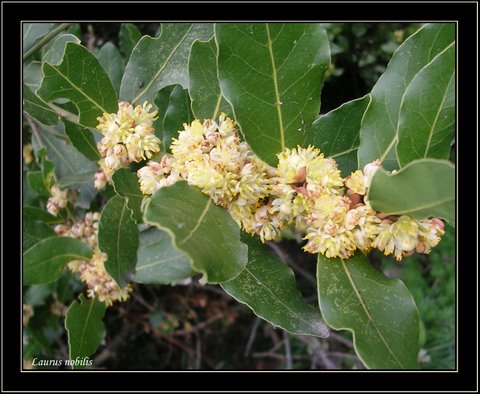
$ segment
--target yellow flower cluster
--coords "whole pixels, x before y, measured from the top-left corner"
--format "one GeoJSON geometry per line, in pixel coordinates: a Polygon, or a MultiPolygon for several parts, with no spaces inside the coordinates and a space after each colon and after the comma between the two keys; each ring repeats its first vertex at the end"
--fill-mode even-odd
{"type": "Polygon", "coordinates": [[[151,112],[152,106],[146,102],[142,105],[133,106],[127,102],[119,102],[119,109],[117,113],[104,113],[103,116],[98,118],[99,123],[97,128],[104,136],[97,146],[103,158],[99,161],[100,168],[95,177],[95,187],[99,189],[103,188],[117,169],[126,166],[132,162],[139,162],[147,158],[150,159],[155,153],[160,151],[160,145],[161,141],[155,136],[154,132],[153,121],[156,120],[157,111],[151,112]]]}
{"type": "Polygon", "coordinates": [[[137,173],[143,194],[151,194],[160,188],[170,185],[180,180],[186,180],[190,185],[197,186],[217,204],[227,209],[242,229],[251,234],[258,234],[263,242],[278,238],[282,230],[292,225],[304,234],[307,242],[303,249],[310,253],[321,253],[330,258],[336,257],[347,258],[353,255],[357,249],[367,252],[374,246],[387,255],[393,253],[397,260],[414,252],[427,253],[437,244],[444,232],[443,222],[438,219],[427,219],[416,221],[406,216],[388,218],[372,209],[366,198],[371,179],[381,163],[377,160],[343,179],[334,159],[326,157],[315,147],[286,149],[279,154],[277,168],[270,167],[256,156],[245,142],[240,141],[234,121],[222,114],[218,122],[208,119],[202,123],[198,120],[185,125],[171,145],[172,155],[164,155],[160,162],[151,161],[137,173]]]}
{"type": "Polygon", "coordinates": [[[80,273],[81,280],[87,284],[88,288],[87,293],[90,298],[97,296],[99,300],[105,302],[109,307],[116,301],[123,301],[127,300],[133,288],[129,285],[121,289],[105,270],[104,263],[108,257],[98,249],[97,241],[99,213],[88,212],[83,220],[79,220],[72,225],[57,225],[54,230],[58,235],[67,236],[81,240],[93,249],[93,255],[90,261],[76,260],[69,262],[68,267],[71,271],[80,273]]]}
{"type": "Polygon", "coordinates": [[[65,189],[63,190],[59,188],[59,186],[54,184],[50,190],[50,196],[47,202],[47,211],[56,217],[60,210],[67,207],[68,202],[75,204],[76,200],[76,191],[69,189],[65,189]]]}

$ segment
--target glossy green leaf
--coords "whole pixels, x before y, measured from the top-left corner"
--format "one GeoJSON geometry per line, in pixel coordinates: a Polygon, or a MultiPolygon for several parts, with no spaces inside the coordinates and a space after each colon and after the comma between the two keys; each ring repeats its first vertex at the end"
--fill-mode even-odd
{"type": "MultiPolygon", "coordinates": [[[[68,333],[69,355],[70,360],[80,359],[81,360],[94,354],[105,336],[106,332],[103,320],[105,314],[106,306],[104,302],[100,302],[97,298],[87,300],[82,293],[78,299],[72,303],[67,312],[65,322],[65,327],[68,333]]],[[[72,369],[81,369],[85,367],[76,365],[72,369]]]]}
{"type": "Polygon", "coordinates": [[[95,127],[98,123],[97,118],[106,112],[116,112],[118,107],[117,96],[110,80],[107,74],[93,54],[81,45],[68,41],[62,61],[59,65],[54,65],[47,62],[43,63],[44,78],[40,87],[36,93],[47,102],[57,99],[69,99],[77,106],[79,113],[79,124],[88,127],[95,127]]]}
{"type": "Polygon", "coordinates": [[[307,144],[311,144],[319,148],[326,156],[334,158],[342,172],[342,176],[347,176],[358,168],[357,156],[357,152],[359,144],[359,134],[362,117],[369,102],[369,95],[344,103],[339,107],[325,114],[320,116],[313,122],[311,131],[307,139],[307,144]]]}
{"type": "Polygon", "coordinates": [[[273,166],[277,161],[276,155],[285,148],[303,144],[312,122],[319,113],[320,103],[320,94],[323,84],[325,72],[330,63],[330,54],[327,36],[321,25],[310,23],[265,24],[235,23],[215,24],[215,36],[218,47],[218,75],[222,92],[231,105],[244,137],[257,155],[273,166]]]}
{"type": "Polygon", "coordinates": [[[53,236],[40,241],[26,251],[23,255],[23,285],[49,283],[58,279],[66,263],[73,260],[82,259],[88,260],[92,255],[92,250],[80,240],[68,237],[63,237],[53,236]]]}
{"type": "Polygon", "coordinates": [[[416,219],[420,219],[432,217],[446,219],[450,225],[455,226],[455,166],[447,160],[421,159],[409,163],[396,173],[389,173],[382,169],[378,170],[373,177],[368,195],[369,201],[373,209],[388,215],[406,215],[416,219]]]}
{"type": "Polygon", "coordinates": [[[24,214],[23,217],[22,235],[23,237],[22,249],[24,252],[43,239],[54,236],[55,234],[52,228],[45,223],[33,219],[29,217],[24,214]]]}
{"type": "Polygon", "coordinates": [[[194,117],[201,120],[206,119],[217,119],[220,113],[224,112],[230,116],[233,114],[231,107],[222,94],[217,76],[217,48],[214,37],[207,42],[195,41],[191,48],[189,59],[189,86],[188,90],[191,100],[191,106],[194,117]]]}
{"type": "Polygon", "coordinates": [[[63,120],[65,132],[73,146],[86,158],[92,161],[97,161],[101,159],[101,156],[98,149],[92,133],[91,131],[78,125],[65,119],[63,120]]]}
{"type": "MultiPolygon", "coordinates": [[[[154,122],[153,125],[155,129],[155,135],[163,141],[163,137],[164,133],[163,126],[164,116],[168,108],[170,101],[170,96],[173,89],[178,85],[170,85],[161,89],[157,94],[155,98],[154,102],[158,110],[158,114],[157,118],[154,122]]],[[[160,147],[163,152],[167,149],[163,143],[160,147]]]]}
{"type": "Polygon", "coordinates": [[[413,369],[418,368],[417,364],[419,333],[419,322],[418,311],[413,298],[406,286],[400,280],[387,278],[380,272],[375,269],[364,255],[358,254],[346,260],[337,259],[329,259],[320,254],[318,256],[317,273],[319,304],[323,318],[330,327],[337,330],[348,330],[352,332],[355,349],[357,354],[367,368],[374,369],[413,369]]]}
{"type": "Polygon", "coordinates": [[[34,171],[27,173],[27,180],[28,184],[32,190],[36,192],[39,196],[46,197],[50,197],[50,190],[52,186],[54,179],[54,170],[55,168],[54,163],[46,158],[47,150],[43,148],[37,152],[37,161],[41,168],[41,171],[34,171]]]}
{"type": "Polygon", "coordinates": [[[159,116],[159,117],[163,118],[162,131],[162,140],[164,148],[168,151],[173,138],[178,137],[178,132],[184,129],[183,126],[184,123],[191,123],[193,120],[193,116],[190,105],[190,99],[187,90],[183,89],[180,85],[175,85],[170,94],[168,105],[164,114],[159,116]]]}
{"type": "Polygon", "coordinates": [[[61,34],[55,39],[49,49],[45,53],[42,60],[48,62],[48,63],[57,65],[61,62],[64,55],[67,42],[72,42],[78,44],[82,41],[72,34],[61,34]]]}
{"type": "Polygon", "coordinates": [[[46,211],[40,208],[32,206],[23,206],[23,213],[24,217],[27,217],[33,220],[43,222],[49,224],[57,224],[63,221],[62,217],[56,217],[52,215],[46,211]]]}
{"type": "Polygon", "coordinates": [[[248,306],[258,316],[274,325],[294,334],[328,337],[328,330],[322,320],[317,307],[305,303],[296,285],[295,277],[291,269],[282,262],[273,256],[259,240],[246,235],[242,235],[242,240],[248,247],[248,266],[234,279],[222,284],[223,289],[238,301],[248,306]]]}
{"type": "Polygon", "coordinates": [[[142,215],[141,206],[144,196],[141,191],[140,188],[137,175],[129,170],[128,168],[121,168],[114,173],[112,177],[113,185],[116,192],[119,196],[124,197],[127,201],[127,207],[131,210],[132,218],[138,223],[142,223],[142,215]]]}
{"type": "Polygon", "coordinates": [[[53,125],[58,124],[59,118],[55,111],[54,111],[41,99],[26,85],[24,83],[23,88],[23,111],[29,115],[42,123],[46,125],[53,125]]]}
{"type": "Polygon", "coordinates": [[[215,205],[211,199],[205,195],[198,189],[182,181],[171,186],[162,188],[155,193],[147,203],[144,210],[144,222],[165,231],[170,234],[174,246],[189,257],[192,268],[196,271],[204,274],[203,282],[216,283],[228,281],[238,276],[247,264],[247,246],[240,241],[240,229],[225,209],[215,205]]]}
{"type": "Polygon", "coordinates": [[[117,93],[119,92],[121,82],[124,70],[123,62],[119,51],[115,45],[110,42],[105,43],[97,54],[98,60],[109,76],[114,88],[117,93]]]}
{"type": "Polygon", "coordinates": [[[146,101],[153,102],[157,92],[164,87],[173,84],[181,84],[184,88],[188,88],[188,57],[191,45],[195,39],[208,40],[212,35],[213,27],[212,23],[162,23],[160,37],[154,38],[147,36],[142,37],[132,52],[123,77],[120,92],[120,99],[134,104],[146,101]]]}
{"type": "Polygon", "coordinates": [[[27,181],[30,188],[41,197],[49,197],[50,195],[50,188],[47,187],[42,171],[32,171],[28,173],[27,174],[27,181]]]}
{"type": "Polygon", "coordinates": [[[435,57],[455,40],[455,23],[434,23],[425,25],[405,40],[403,44],[396,50],[385,71],[372,90],[370,103],[363,118],[360,132],[359,163],[361,167],[377,159],[381,159],[383,167],[390,170],[398,168],[398,165],[395,148],[397,141],[399,114],[402,98],[408,86],[417,73],[435,57]]]}
{"type": "Polygon", "coordinates": [[[140,233],[140,245],[137,252],[137,258],[136,273],[134,279],[135,282],[150,284],[171,284],[190,277],[195,274],[190,265],[189,259],[185,255],[174,248],[170,237],[167,232],[159,230],[155,228],[151,228],[140,233]]]}
{"type": "Polygon", "coordinates": [[[30,49],[31,49],[36,42],[54,28],[56,24],[54,23],[22,23],[23,35],[23,45],[22,49],[24,54],[30,49]]]}
{"type": "Polygon", "coordinates": [[[98,244],[101,251],[107,253],[108,259],[105,263],[105,269],[116,282],[122,287],[132,278],[135,269],[136,261],[136,254],[139,243],[138,239],[139,235],[137,226],[131,216],[131,212],[127,205],[127,200],[119,196],[113,196],[107,203],[103,209],[99,222],[98,239],[98,244]]]}
{"type": "Polygon", "coordinates": [[[416,159],[427,158],[448,159],[454,137],[455,121],[455,44],[452,43],[417,74],[407,88],[403,97],[399,116],[397,153],[399,164],[403,166],[416,159]]]}
{"type": "Polygon", "coordinates": [[[49,158],[55,163],[55,173],[58,181],[61,187],[68,187],[66,186],[76,187],[83,183],[87,182],[93,185],[94,175],[98,168],[97,164],[87,159],[72,146],[65,135],[64,125],[61,121],[57,126],[53,127],[49,126],[39,126],[38,130],[32,134],[32,143],[36,152],[43,147],[47,148],[49,158]]]}
{"type": "Polygon", "coordinates": [[[130,56],[133,49],[140,39],[142,35],[140,31],[134,24],[128,23],[122,23],[120,28],[119,37],[119,46],[121,51],[125,56],[127,60],[130,56]]]}

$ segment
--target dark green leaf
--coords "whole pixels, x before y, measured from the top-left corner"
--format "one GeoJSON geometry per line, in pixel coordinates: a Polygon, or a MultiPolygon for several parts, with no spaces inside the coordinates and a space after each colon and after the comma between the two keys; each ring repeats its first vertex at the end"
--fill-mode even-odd
{"type": "Polygon", "coordinates": [[[417,362],[419,334],[419,322],[418,311],[411,293],[400,280],[387,278],[381,273],[374,269],[366,257],[358,254],[347,260],[335,259],[328,259],[319,253],[317,268],[319,303],[322,315],[328,325],[334,329],[341,330],[345,329],[352,332],[356,353],[368,369],[413,369],[418,368],[417,362]]]}
{"type": "Polygon", "coordinates": [[[329,45],[325,30],[318,24],[307,23],[269,24],[225,23],[216,25],[215,35],[219,50],[218,55],[218,75],[222,92],[231,105],[244,137],[256,154],[273,166],[277,161],[276,154],[288,147],[293,147],[303,144],[312,122],[319,113],[320,103],[320,94],[324,79],[324,74],[330,63],[329,45]]]}
{"type": "Polygon", "coordinates": [[[82,259],[88,260],[92,255],[92,250],[80,240],[68,237],[63,237],[53,236],[40,241],[26,251],[23,255],[23,284],[36,284],[49,283],[58,279],[66,263],[73,260],[82,259]]]}
{"type": "Polygon", "coordinates": [[[190,47],[195,39],[207,40],[212,36],[213,25],[209,23],[162,23],[161,34],[156,39],[149,36],[142,37],[132,52],[125,71],[120,90],[120,99],[133,103],[153,102],[157,92],[164,87],[173,84],[181,84],[184,88],[188,88],[188,58],[190,47]]]}
{"type": "Polygon", "coordinates": [[[447,160],[421,159],[409,163],[399,171],[391,174],[382,169],[378,170],[373,177],[368,196],[372,208],[387,215],[406,215],[416,219],[420,219],[432,217],[442,218],[448,221],[450,225],[455,226],[455,166],[447,160]]]}
{"type": "Polygon", "coordinates": [[[255,314],[274,325],[286,330],[294,334],[319,336],[324,337],[328,336],[328,329],[322,321],[317,307],[306,304],[296,286],[295,276],[289,267],[269,253],[267,249],[257,239],[244,235],[241,240],[248,246],[248,266],[234,279],[222,284],[223,289],[238,301],[243,303],[253,310],[255,314]]]}
{"type": "Polygon", "coordinates": [[[363,97],[343,104],[339,107],[319,117],[313,122],[311,132],[308,137],[307,143],[317,146],[325,155],[332,157],[337,161],[338,165],[342,172],[342,176],[347,176],[358,168],[357,156],[357,152],[359,144],[359,135],[361,120],[369,101],[369,95],[363,97]]]}
{"type": "Polygon", "coordinates": [[[142,35],[138,28],[134,24],[126,23],[122,23],[120,28],[119,39],[119,46],[121,51],[125,56],[127,61],[133,49],[137,43],[140,39],[142,35]]]}
{"type": "Polygon", "coordinates": [[[33,92],[28,86],[24,84],[23,87],[23,111],[29,115],[42,123],[46,125],[53,125],[57,124],[59,119],[57,114],[41,99],[36,95],[33,92]]]}
{"type": "Polygon", "coordinates": [[[360,132],[359,163],[361,167],[377,159],[381,159],[383,167],[390,170],[398,168],[398,164],[395,149],[397,138],[399,114],[402,98],[408,85],[422,68],[454,41],[455,37],[455,23],[434,23],[425,25],[412,35],[397,49],[389,63],[387,68],[372,90],[370,103],[363,118],[360,132]]]}
{"type": "Polygon", "coordinates": [[[70,99],[77,107],[79,112],[79,124],[88,127],[95,127],[98,123],[97,118],[106,112],[116,112],[118,108],[117,95],[107,74],[93,54],[81,45],[68,41],[62,61],[59,65],[53,65],[46,62],[43,65],[44,78],[37,94],[47,102],[62,98],[70,99]]]}
{"type": "Polygon", "coordinates": [[[165,148],[168,152],[172,139],[178,137],[178,131],[183,130],[183,123],[191,123],[193,120],[193,115],[190,106],[190,101],[187,90],[183,89],[180,85],[175,85],[170,95],[168,106],[163,116],[162,135],[162,141],[165,148]]]}
{"type": "Polygon", "coordinates": [[[207,42],[195,41],[191,48],[189,59],[189,86],[188,91],[190,95],[192,111],[196,119],[217,119],[218,115],[223,112],[231,116],[233,113],[231,107],[222,94],[217,76],[217,48],[214,37],[207,42]]]}
{"type": "Polygon", "coordinates": [[[27,180],[29,187],[39,195],[39,196],[44,197],[49,197],[50,195],[50,188],[48,188],[45,182],[42,171],[33,171],[28,173],[27,174],[27,180]]]}
{"type": "Polygon", "coordinates": [[[140,245],[137,254],[137,258],[136,273],[134,279],[135,282],[150,284],[171,284],[192,276],[196,273],[190,267],[189,259],[182,253],[173,247],[169,234],[154,227],[140,233],[140,245]]]}
{"type": "Polygon", "coordinates": [[[23,54],[25,54],[38,40],[44,36],[51,30],[55,27],[56,23],[22,23],[23,31],[23,54]]]}
{"type": "MultiPolygon", "coordinates": [[[[65,327],[68,333],[69,353],[70,360],[82,359],[90,356],[95,353],[97,349],[104,337],[106,332],[103,320],[106,308],[106,304],[96,299],[87,300],[82,293],[77,301],[72,303],[67,312],[65,323],[65,327]]],[[[76,365],[72,367],[75,369],[80,369],[84,367],[76,365]]]]}
{"type": "Polygon", "coordinates": [[[455,44],[453,43],[439,54],[415,76],[405,92],[399,114],[398,141],[396,151],[400,165],[403,166],[416,159],[427,158],[448,159],[454,137],[455,121],[455,44]]]}
{"type": "Polygon", "coordinates": [[[210,283],[224,282],[237,277],[247,264],[247,246],[240,241],[240,229],[225,209],[215,205],[212,200],[205,195],[198,189],[189,185],[185,182],[181,181],[157,191],[147,203],[144,212],[144,222],[155,226],[169,233],[176,248],[187,255],[190,259],[192,268],[196,271],[204,274],[203,281],[210,283]]]}
{"type": "Polygon", "coordinates": [[[39,126],[38,131],[32,134],[32,143],[36,152],[43,147],[47,148],[49,158],[54,162],[57,180],[62,187],[70,186],[74,187],[86,182],[93,184],[94,179],[94,175],[98,168],[97,164],[87,159],[75,149],[72,145],[68,144],[64,129],[64,125],[61,121],[56,127],[39,126]]]}
{"type": "MultiPolygon", "coordinates": [[[[163,125],[164,117],[170,102],[170,96],[173,89],[178,85],[170,85],[165,87],[160,90],[155,98],[154,102],[158,110],[158,118],[154,121],[153,125],[155,129],[155,135],[163,141],[164,132],[163,125]]],[[[161,148],[163,151],[167,151],[165,147],[162,143],[161,148]]]]}
{"type": "Polygon", "coordinates": [[[131,212],[127,205],[127,200],[119,196],[115,196],[109,200],[102,211],[99,223],[98,238],[98,244],[101,251],[107,253],[108,259],[105,263],[105,268],[112,278],[118,283],[120,287],[124,287],[127,281],[129,281],[133,275],[136,263],[136,254],[139,242],[138,237],[138,228],[131,216],[131,212]]]}
{"type": "Polygon", "coordinates": [[[43,239],[54,236],[55,234],[51,227],[44,223],[33,219],[25,215],[23,217],[23,225],[22,229],[23,241],[22,249],[24,252],[43,239]]]}
{"type": "Polygon", "coordinates": [[[91,131],[76,124],[64,119],[63,121],[66,135],[72,144],[83,156],[92,161],[97,161],[101,159],[101,156],[96,145],[94,138],[91,131]]]}
{"type": "Polygon", "coordinates": [[[53,42],[51,46],[47,51],[43,57],[43,61],[46,61],[51,64],[57,65],[61,62],[64,55],[67,42],[72,42],[80,45],[80,40],[75,35],[69,34],[62,34],[57,37],[53,42]]]}
{"type": "Polygon", "coordinates": [[[44,210],[40,208],[31,206],[24,206],[23,209],[23,214],[24,216],[34,220],[43,222],[49,224],[57,224],[63,221],[63,219],[52,215],[44,210]]]}
{"type": "Polygon", "coordinates": [[[126,198],[127,204],[131,211],[133,220],[134,220],[138,223],[142,223],[142,215],[141,206],[144,196],[140,190],[138,179],[135,173],[131,172],[128,168],[122,168],[113,173],[112,179],[115,191],[120,196],[126,198]]]}
{"type": "Polygon", "coordinates": [[[117,93],[119,92],[121,82],[124,70],[124,67],[120,53],[116,46],[110,42],[105,43],[97,54],[98,60],[105,70],[109,76],[114,88],[117,93]]]}

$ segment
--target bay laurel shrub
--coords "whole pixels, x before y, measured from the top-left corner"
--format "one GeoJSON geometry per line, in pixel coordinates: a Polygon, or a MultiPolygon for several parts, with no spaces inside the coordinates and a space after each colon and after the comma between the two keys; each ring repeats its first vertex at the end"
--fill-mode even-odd
{"type": "MultiPolygon", "coordinates": [[[[413,297],[401,280],[388,278],[369,263],[368,254],[374,248],[399,260],[415,253],[429,253],[442,239],[445,223],[455,226],[455,166],[449,159],[455,128],[455,33],[454,24],[424,24],[395,50],[387,67],[369,93],[320,116],[322,86],[331,61],[329,40],[322,24],[162,23],[156,37],[142,36],[134,25],[122,24],[118,48],[109,42],[95,52],[84,47],[66,24],[24,24],[23,112],[30,131],[24,145],[24,224],[23,285],[55,283],[66,269],[78,275],[88,289],[69,306],[65,319],[71,359],[91,357],[106,334],[103,319],[107,307],[130,298],[133,282],[168,286],[200,274],[200,283],[216,284],[263,319],[291,333],[327,337],[330,329],[352,331],[356,354],[368,369],[416,369],[419,350],[419,316],[413,297]],[[318,304],[306,304],[297,288],[293,271],[268,251],[265,242],[279,242],[287,231],[303,239],[303,251],[317,255],[318,304]]],[[[23,307],[26,325],[33,311],[28,304],[23,307]]]]}

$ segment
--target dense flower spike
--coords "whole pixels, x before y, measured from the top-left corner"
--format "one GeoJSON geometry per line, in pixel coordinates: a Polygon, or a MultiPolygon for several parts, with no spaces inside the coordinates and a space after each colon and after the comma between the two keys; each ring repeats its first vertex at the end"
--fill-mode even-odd
{"type": "Polygon", "coordinates": [[[160,188],[171,185],[179,180],[185,180],[191,185],[198,187],[217,204],[227,209],[233,218],[245,232],[252,234],[258,234],[263,242],[278,238],[283,230],[290,226],[305,234],[306,244],[303,249],[310,253],[321,253],[330,258],[349,258],[359,249],[367,253],[373,246],[388,254],[394,253],[397,261],[414,252],[427,253],[438,243],[444,232],[443,222],[438,219],[413,220],[407,216],[387,218],[372,209],[367,200],[367,194],[373,176],[380,166],[379,159],[343,179],[334,158],[326,158],[316,147],[286,149],[278,155],[278,168],[272,168],[257,158],[245,141],[240,141],[234,121],[222,114],[218,123],[207,118],[202,124],[198,119],[184,126],[178,137],[173,139],[171,147],[172,154],[163,156],[160,162],[151,161],[137,172],[141,190],[145,194],[151,194],[160,188]]]}
{"type": "Polygon", "coordinates": [[[70,189],[66,189],[62,190],[55,184],[51,187],[50,192],[51,196],[49,198],[47,202],[47,210],[51,215],[57,216],[60,210],[67,207],[68,202],[75,204],[76,198],[76,191],[70,189]]]}
{"type": "Polygon", "coordinates": [[[90,261],[76,260],[69,262],[68,267],[71,271],[80,273],[81,280],[87,284],[88,288],[87,293],[90,298],[97,296],[99,300],[105,302],[108,306],[112,305],[114,301],[123,301],[127,300],[132,289],[131,284],[121,289],[105,270],[104,263],[108,257],[98,249],[97,239],[98,229],[98,222],[101,214],[97,213],[88,212],[83,220],[79,220],[72,224],[64,224],[55,226],[55,231],[58,235],[67,236],[81,240],[93,249],[93,255],[90,261]]]}
{"type": "Polygon", "coordinates": [[[99,162],[100,168],[95,177],[95,187],[99,189],[103,188],[116,170],[127,165],[132,162],[139,162],[143,160],[152,158],[153,154],[160,151],[160,141],[154,134],[153,121],[156,119],[157,111],[151,112],[152,106],[146,102],[142,105],[137,105],[135,108],[127,102],[120,102],[118,112],[109,114],[104,112],[103,116],[98,118],[99,123],[97,128],[104,136],[98,144],[98,148],[103,158],[99,162]]]}

